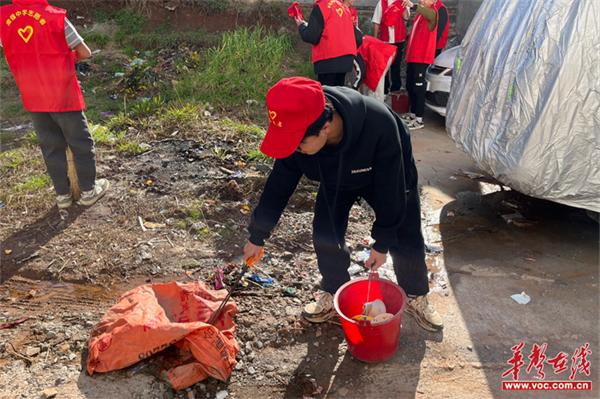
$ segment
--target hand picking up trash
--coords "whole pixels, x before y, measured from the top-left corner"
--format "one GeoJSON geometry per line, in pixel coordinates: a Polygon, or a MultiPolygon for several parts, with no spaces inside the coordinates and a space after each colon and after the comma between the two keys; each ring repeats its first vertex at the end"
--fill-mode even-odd
{"type": "MultiPolygon", "coordinates": [[[[280,80],[265,96],[270,125],[259,149],[266,155],[275,158],[275,163],[252,215],[248,229],[249,239],[244,248],[244,257],[251,257],[259,253],[276,225],[302,176],[320,183],[314,207],[313,238],[322,290],[316,301],[305,305],[303,315],[307,320],[317,323],[326,321],[335,316],[333,295],[349,280],[350,254],[345,242],[349,214],[353,204],[361,197],[376,212],[371,234],[375,241],[364,265],[373,272],[386,262],[388,251],[391,255],[398,283],[408,296],[407,311],[421,327],[429,331],[440,331],[443,327],[443,320],[428,300],[429,288],[421,223],[417,173],[408,132],[398,116],[385,105],[346,87],[331,87],[303,77],[293,77],[280,80]]],[[[375,305],[363,317],[376,317],[389,312],[375,305]]]]}

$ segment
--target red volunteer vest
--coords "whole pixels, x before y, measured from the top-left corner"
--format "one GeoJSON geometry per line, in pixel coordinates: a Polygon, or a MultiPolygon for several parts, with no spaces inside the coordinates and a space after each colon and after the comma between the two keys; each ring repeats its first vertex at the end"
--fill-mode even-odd
{"type": "Polygon", "coordinates": [[[382,17],[380,27],[379,37],[382,41],[389,42],[389,27],[393,27],[395,36],[394,41],[396,44],[405,41],[407,35],[405,22],[402,16],[404,9],[401,4],[401,0],[398,0],[390,6],[387,0],[381,0],[382,12],[382,17]]]}
{"type": "Polygon", "coordinates": [[[437,30],[429,31],[428,26],[428,21],[420,14],[415,18],[408,41],[406,55],[406,62],[416,63],[433,64],[435,56],[437,30]]]}
{"type": "Polygon", "coordinates": [[[358,51],[362,56],[365,62],[366,70],[364,83],[373,91],[375,91],[382,77],[385,73],[388,66],[395,59],[397,47],[391,44],[382,41],[372,36],[365,35],[358,51]]]}
{"type": "Polygon", "coordinates": [[[320,40],[318,44],[312,47],[312,58],[313,64],[321,60],[334,58],[346,55],[356,55],[357,51],[353,25],[351,15],[349,9],[338,0],[317,0],[316,3],[322,12],[324,20],[324,29],[320,40]]]}
{"type": "Polygon", "coordinates": [[[352,20],[354,26],[358,27],[358,17],[356,8],[352,7],[349,7],[352,20]]]}
{"type": "MultiPolygon", "coordinates": [[[[450,16],[449,16],[447,7],[443,4],[441,0],[437,0],[437,1],[434,5],[434,9],[438,10],[443,7],[446,11],[447,17],[446,25],[443,33],[439,40],[437,41],[436,45],[436,49],[442,49],[446,46],[447,42],[450,25],[450,16]]],[[[438,14],[439,16],[439,11],[438,14]]]]}
{"type": "Polygon", "coordinates": [[[46,0],[13,0],[13,4],[0,7],[0,36],[8,64],[21,94],[23,105],[28,112],[56,112],[79,111],[86,107],[79,84],[76,77],[75,67],[76,55],[67,45],[64,30],[66,11],[49,5],[46,0]]]}

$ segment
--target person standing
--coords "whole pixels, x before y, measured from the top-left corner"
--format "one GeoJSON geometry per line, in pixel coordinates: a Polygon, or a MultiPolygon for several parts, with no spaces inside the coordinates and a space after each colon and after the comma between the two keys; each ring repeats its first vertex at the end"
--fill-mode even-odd
{"type": "Polygon", "coordinates": [[[12,4],[0,6],[0,37],[6,59],[20,92],[24,108],[30,113],[38,138],[47,169],[55,189],[57,206],[62,209],[69,207],[73,201],[67,170],[66,148],[70,147],[73,153],[77,175],[82,192],[79,204],[89,206],[99,200],[109,188],[109,182],[105,179],[96,180],[95,149],[84,113],[85,103],[75,70],[75,61],[91,57],[90,50],[67,18],[65,10],[49,5],[46,0],[13,0],[12,4]]]}
{"type": "MultiPolygon", "coordinates": [[[[422,129],[424,126],[423,118],[425,107],[426,84],[425,77],[427,67],[434,62],[436,45],[438,15],[435,6],[436,0],[420,0],[420,4],[416,7],[416,16],[412,26],[407,45],[406,57],[407,67],[407,88],[410,104],[410,112],[402,117],[407,124],[410,130],[422,129]]],[[[413,3],[409,0],[403,0],[403,4],[408,7],[413,3]]]]}
{"type": "Polygon", "coordinates": [[[373,27],[373,36],[385,42],[393,44],[397,47],[396,56],[390,68],[389,78],[386,82],[385,93],[398,91],[402,88],[401,73],[401,66],[406,36],[407,38],[406,22],[409,18],[410,14],[410,8],[405,6],[401,0],[380,0],[376,5],[372,19],[373,27]]]}
{"type": "Polygon", "coordinates": [[[443,4],[442,0],[438,0],[434,5],[438,12],[438,21],[436,41],[436,47],[435,58],[439,55],[445,47],[447,43],[448,35],[450,26],[450,22],[447,7],[443,4]]]}
{"type": "Polygon", "coordinates": [[[387,252],[391,254],[398,283],[408,295],[407,311],[423,329],[436,332],[443,328],[443,320],[428,299],[429,286],[425,261],[425,246],[422,233],[417,171],[412,153],[410,138],[400,118],[384,104],[347,87],[327,87],[307,78],[293,77],[280,80],[267,92],[266,101],[270,124],[259,150],[266,155],[276,159],[259,201],[253,212],[248,229],[250,236],[244,248],[244,259],[259,256],[303,175],[320,183],[314,208],[313,231],[313,242],[322,279],[321,284],[322,291],[315,302],[307,303],[302,316],[312,322],[322,322],[334,317],[333,294],[349,279],[350,253],[345,241],[350,211],[357,199],[363,198],[376,213],[370,236],[375,240],[364,266],[373,271],[385,263],[387,252]]]}
{"type": "Polygon", "coordinates": [[[316,0],[310,15],[308,23],[300,17],[295,18],[302,40],[312,45],[312,60],[317,78],[323,85],[336,86],[343,86],[345,82],[345,75],[352,70],[357,51],[362,39],[362,34],[354,27],[350,10],[340,0],[316,0]]]}

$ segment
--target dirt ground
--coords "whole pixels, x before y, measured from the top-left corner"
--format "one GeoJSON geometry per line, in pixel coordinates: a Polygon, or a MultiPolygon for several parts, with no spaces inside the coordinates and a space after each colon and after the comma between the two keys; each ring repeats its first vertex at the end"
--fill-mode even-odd
{"type": "MultiPolygon", "coordinates": [[[[30,319],[11,329],[0,330],[0,398],[38,398],[53,387],[60,398],[212,398],[226,390],[230,398],[298,398],[302,397],[361,398],[411,398],[598,397],[598,264],[598,227],[583,211],[525,197],[479,177],[476,168],[445,133],[443,118],[430,114],[425,129],[412,134],[422,189],[423,227],[427,242],[433,302],[446,321],[443,333],[423,332],[408,316],[404,316],[399,350],[391,360],[381,364],[362,364],[348,353],[341,329],[336,324],[309,325],[299,317],[300,305],[311,298],[319,282],[310,240],[311,210],[315,186],[303,183],[266,249],[268,253],[259,271],[273,276],[278,283],[268,288],[250,287],[234,297],[239,307],[237,336],[241,349],[238,366],[227,383],[207,380],[183,392],[174,392],[155,375],[151,361],[117,372],[89,376],[83,371],[88,333],[123,292],[146,282],[209,280],[216,265],[231,271],[241,252],[248,217],[247,206],[254,204],[269,168],[264,163],[245,168],[236,161],[235,149],[224,155],[211,150],[211,144],[184,140],[167,140],[151,143],[151,151],[125,160],[99,154],[99,173],[114,182],[110,194],[94,207],[59,213],[48,198],[46,212],[35,214],[1,209],[2,262],[0,292],[0,323],[26,317],[30,319]],[[501,382],[513,346],[524,342],[523,356],[527,366],[531,345],[547,343],[548,358],[562,350],[571,356],[579,346],[590,343],[591,376],[578,374],[576,380],[593,380],[594,392],[554,392],[550,395],[502,392],[501,382]],[[196,206],[202,215],[184,228],[176,226],[196,206]],[[510,296],[525,291],[532,299],[526,306],[516,303],[510,296]],[[525,217],[508,224],[502,216],[518,211],[525,217]],[[296,297],[283,296],[281,288],[296,287],[296,297]],[[144,222],[157,223],[152,228],[141,229],[144,222]]],[[[347,238],[357,264],[369,234],[371,211],[355,205],[347,238]]],[[[546,365],[547,380],[567,380],[569,371],[555,376],[546,365]]],[[[381,274],[393,278],[391,267],[386,264],[381,274]]],[[[533,380],[533,369],[527,379],[524,369],[520,380],[533,380]]]]}

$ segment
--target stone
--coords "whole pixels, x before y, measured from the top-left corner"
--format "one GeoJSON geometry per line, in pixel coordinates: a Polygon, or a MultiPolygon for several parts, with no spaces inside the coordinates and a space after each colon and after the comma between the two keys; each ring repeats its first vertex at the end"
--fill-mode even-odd
{"type": "Polygon", "coordinates": [[[348,396],[349,390],[347,388],[343,387],[339,389],[338,392],[340,396],[345,397],[347,394],[348,396]]]}
{"type": "Polygon", "coordinates": [[[228,391],[224,390],[220,391],[219,390],[216,394],[215,399],[224,399],[229,395],[228,391]]]}
{"type": "Polygon", "coordinates": [[[42,391],[41,396],[44,399],[49,399],[57,397],[58,391],[56,388],[47,388],[42,391]]]}
{"type": "Polygon", "coordinates": [[[263,343],[261,341],[257,341],[256,340],[255,345],[257,349],[262,349],[263,347],[263,343]]]}
{"type": "Polygon", "coordinates": [[[248,370],[247,370],[250,375],[254,375],[256,372],[255,368],[252,366],[248,367],[248,370]]]}
{"type": "Polygon", "coordinates": [[[25,355],[29,357],[33,357],[38,355],[41,351],[42,350],[38,347],[27,347],[25,351],[25,355]]]}

